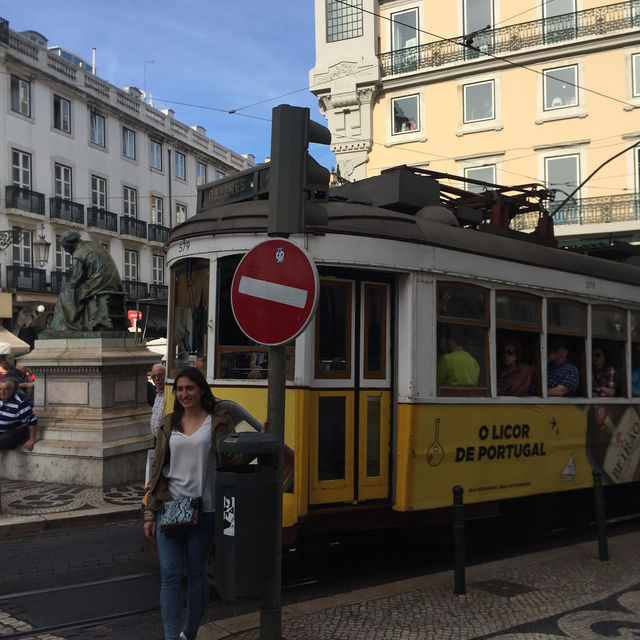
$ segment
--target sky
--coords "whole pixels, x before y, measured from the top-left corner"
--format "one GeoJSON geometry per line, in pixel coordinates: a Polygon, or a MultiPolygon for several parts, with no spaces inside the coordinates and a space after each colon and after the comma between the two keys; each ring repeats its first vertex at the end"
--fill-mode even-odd
{"type": "MultiPolygon", "coordinates": [[[[270,156],[272,108],[280,104],[311,108],[311,118],[326,126],[326,121],[318,109],[317,99],[308,89],[310,69],[315,65],[314,0],[152,0],[61,0],[28,0],[13,2],[1,0],[0,14],[14,31],[36,30],[47,38],[49,46],[60,46],[91,62],[95,47],[97,75],[118,87],[135,86],[147,92],[156,108],[173,108],[176,119],[190,126],[203,125],[209,137],[238,153],[252,153],[258,164],[270,156]]],[[[310,151],[319,162],[328,168],[335,166],[335,158],[326,146],[312,145],[310,151]]]]}

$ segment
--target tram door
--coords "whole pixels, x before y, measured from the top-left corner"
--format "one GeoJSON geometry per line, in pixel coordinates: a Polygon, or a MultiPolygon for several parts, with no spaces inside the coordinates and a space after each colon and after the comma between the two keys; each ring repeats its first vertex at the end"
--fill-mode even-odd
{"type": "Polygon", "coordinates": [[[389,497],[389,469],[391,402],[391,361],[390,336],[392,288],[390,282],[364,279],[336,279],[322,278],[320,284],[320,295],[314,323],[315,345],[314,381],[311,392],[309,505],[315,505],[385,499],[389,497]]]}

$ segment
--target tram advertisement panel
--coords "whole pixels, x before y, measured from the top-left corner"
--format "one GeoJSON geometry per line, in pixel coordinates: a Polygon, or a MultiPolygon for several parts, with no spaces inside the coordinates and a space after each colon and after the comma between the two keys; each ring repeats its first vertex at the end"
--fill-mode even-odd
{"type": "Polygon", "coordinates": [[[414,465],[413,510],[451,505],[452,499],[452,486],[463,486],[465,502],[478,502],[575,489],[592,486],[592,469],[587,456],[587,414],[582,408],[569,405],[515,405],[417,406],[414,465]]]}

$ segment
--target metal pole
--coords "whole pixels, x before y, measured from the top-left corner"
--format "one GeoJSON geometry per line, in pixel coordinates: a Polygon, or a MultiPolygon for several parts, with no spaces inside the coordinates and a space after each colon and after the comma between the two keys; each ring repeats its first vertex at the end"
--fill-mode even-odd
{"type": "Polygon", "coordinates": [[[281,619],[282,610],[281,597],[282,525],[282,482],[285,408],[286,367],[285,346],[273,346],[269,348],[268,405],[267,415],[269,423],[269,432],[280,439],[282,445],[279,450],[277,475],[279,489],[278,493],[276,518],[277,530],[275,539],[273,580],[268,585],[261,604],[260,613],[260,640],[282,640],[281,619]]]}
{"type": "Polygon", "coordinates": [[[465,527],[464,518],[463,495],[464,491],[461,486],[457,485],[453,487],[454,504],[453,509],[454,550],[454,594],[461,595],[465,594],[465,527]]]}
{"type": "Polygon", "coordinates": [[[601,561],[609,560],[608,545],[606,527],[606,513],[604,495],[601,478],[601,472],[597,469],[593,469],[594,487],[594,494],[595,510],[597,529],[599,557],[601,561]]]}

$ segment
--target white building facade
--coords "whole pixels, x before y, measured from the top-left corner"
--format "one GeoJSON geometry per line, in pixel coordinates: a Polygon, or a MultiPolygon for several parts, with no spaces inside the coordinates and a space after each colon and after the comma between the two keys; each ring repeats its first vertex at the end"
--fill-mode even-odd
{"type": "Polygon", "coordinates": [[[172,109],[158,110],[145,101],[145,95],[135,87],[120,89],[93,75],[93,66],[58,47],[48,49],[46,38],[35,32],[16,33],[0,17],[0,154],[5,160],[0,165],[0,288],[12,294],[12,330],[31,340],[46,326],[59,292],[64,286],[72,259],[60,246],[60,234],[69,229],[77,229],[83,238],[94,240],[106,246],[120,269],[129,310],[155,308],[159,334],[166,314],[167,289],[164,246],[171,228],[195,214],[197,186],[254,165],[254,156],[238,154],[208,138],[204,127],[190,127],[175,119],[172,109]],[[50,242],[48,261],[38,260],[38,243],[50,242]]]}

